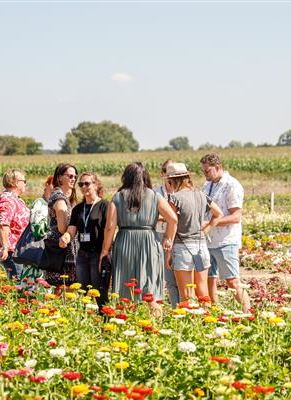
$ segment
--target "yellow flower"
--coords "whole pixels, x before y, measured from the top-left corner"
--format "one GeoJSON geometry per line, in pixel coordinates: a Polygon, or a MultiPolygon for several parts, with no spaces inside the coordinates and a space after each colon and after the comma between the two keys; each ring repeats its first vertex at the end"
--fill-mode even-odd
{"type": "Polygon", "coordinates": [[[115,299],[119,298],[119,294],[117,293],[111,293],[110,297],[112,298],[110,299],[115,299]]]}
{"type": "Polygon", "coordinates": [[[127,352],[128,350],[128,344],[125,342],[113,342],[111,346],[119,351],[127,352]]]}
{"type": "Polygon", "coordinates": [[[50,319],[46,317],[44,318],[40,318],[36,321],[39,323],[46,323],[50,321],[50,319]]]}
{"type": "Polygon", "coordinates": [[[24,325],[18,321],[13,321],[15,322],[11,322],[6,325],[7,328],[13,330],[22,330],[24,329],[24,325]]]}
{"type": "Polygon", "coordinates": [[[216,317],[210,316],[206,316],[204,319],[205,322],[210,323],[216,323],[218,321],[216,317]]]}
{"type": "Polygon", "coordinates": [[[102,346],[99,350],[101,352],[110,352],[111,351],[110,347],[106,346],[102,346]]]}
{"type": "Polygon", "coordinates": [[[76,297],[75,293],[70,292],[66,292],[65,294],[65,298],[69,300],[71,300],[76,299],[76,297]]]}
{"type": "Polygon", "coordinates": [[[70,278],[68,277],[70,276],[63,274],[65,275],[60,275],[60,278],[65,280],[66,279],[70,278]]]}
{"type": "Polygon", "coordinates": [[[235,379],[234,378],[231,374],[230,376],[224,376],[220,378],[219,383],[223,384],[224,385],[229,385],[234,382],[235,379]]]}
{"type": "Polygon", "coordinates": [[[138,325],[142,327],[146,326],[151,325],[151,321],[149,320],[139,320],[138,323],[138,325]]]}
{"type": "Polygon", "coordinates": [[[91,302],[91,298],[87,296],[85,296],[80,300],[85,304],[89,304],[91,302]]]}
{"type": "Polygon", "coordinates": [[[45,299],[48,300],[53,300],[57,298],[58,297],[54,294],[52,293],[48,293],[46,294],[45,295],[45,299]]]}
{"type": "Polygon", "coordinates": [[[291,382],[285,382],[287,383],[283,384],[283,387],[289,389],[291,389],[291,382]]]}
{"type": "Polygon", "coordinates": [[[99,290],[95,289],[91,289],[87,292],[87,296],[92,297],[100,297],[100,293],[99,290]]]}
{"type": "Polygon", "coordinates": [[[177,315],[186,315],[186,310],[183,308],[177,308],[173,310],[173,313],[177,315]]]}
{"type": "Polygon", "coordinates": [[[74,397],[83,397],[89,393],[89,386],[86,384],[80,384],[71,387],[71,395],[74,397]]]}
{"type": "Polygon", "coordinates": [[[76,282],[77,283],[74,283],[70,285],[70,289],[77,290],[81,288],[83,286],[81,284],[76,282]]]}
{"type": "Polygon", "coordinates": [[[64,317],[61,317],[57,319],[56,322],[61,325],[63,324],[67,324],[68,323],[68,319],[64,317]]]}
{"type": "Polygon", "coordinates": [[[48,308],[42,308],[38,310],[38,313],[41,314],[48,315],[50,311],[49,310],[48,308]]]}
{"type": "Polygon", "coordinates": [[[117,362],[115,365],[116,368],[119,369],[127,369],[129,367],[129,363],[125,361],[120,361],[122,362],[117,362]]]}
{"type": "Polygon", "coordinates": [[[195,388],[193,391],[193,394],[197,397],[201,397],[205,396],[205,392],[203,390],[199,388],[195,388]]]}
{"type": "Polygon", "coordinates": [[[211,306],[211,310],[215,312],[220,312],[221,310],[222,309],[218,306],[216,305],[212,305],[214,306],[211,306]]]}
{"type": "Polygon", "coordinates": [[[284,320],[280,317],[272,317],[269,319],[269,323],[272,324],[274,324],[275,325],[284,323],[284,320]]]}
{"type": "Polygon", "coordinates": [[[190,284],[186,284],[186,287],[191,288],[196,288],[196,284],[192,283],[188,283],[190,284]]]}
{"type": "Polygon", "coordinates": [[[114,324],[107,323],[103,325],[103,330],[106,332],[115,331],[116,329],[116,325],[114,324]]]}

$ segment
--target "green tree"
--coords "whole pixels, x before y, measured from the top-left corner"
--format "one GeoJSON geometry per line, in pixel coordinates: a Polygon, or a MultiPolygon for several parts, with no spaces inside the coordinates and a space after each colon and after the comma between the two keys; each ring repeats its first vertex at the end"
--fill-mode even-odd
{"type": "Polygon", "coordinates": [[[208,142],[207,142],[203,144],[198,147],[198,150],[210,150],[216,148],[217,148],[217,146],[208,142]]]}
{"type": "Polygon", "coordinates": [[[25,155],[42,154],[42,143],[38,142],[32,137],[18,137],[11,135],[2,135],[0,138],[0,154],[5,155],[25,155]]]}
{"type": "Polygon", "coordinates": [[[61,148],[61,153],[95,153],[118,152],[125,152],[138,151],[139,147],[139,144],[133,136],[133,134],[127,127],[107,121],[104,121],[99,123],[87,122],[82,122],[75,128],[71,129],[71,131],[67,133],[64,140],[60,142],[61,148]]]}
{"type": "Polygon", "coordinates": [[[277,146],[291,146],[291,129],[285,132],[286,133],[281,134],[278,140],[277,146]]]}
{"type": "Polygon", "coordinates": [[[246,148],[252,148],[256,147],[254,143],[250,142],[245,142],[247,143],[244,143],[243,147],[246,148]]]}
{"type": "Polygon", "coordinates": [[[242,145],[241,141],[233,140],[231,141],[230,141],[227,147],[230,148],[241,148],[242,146],[242,145]]]}
{"type": "Polygon", "coordinates": [[[180,136],[175,138],[174,138],[169,141],[169,145],[171,146],[173,150],[188,150],[193,148],[190,146],[188,137],[184,136],[180,136]]]}

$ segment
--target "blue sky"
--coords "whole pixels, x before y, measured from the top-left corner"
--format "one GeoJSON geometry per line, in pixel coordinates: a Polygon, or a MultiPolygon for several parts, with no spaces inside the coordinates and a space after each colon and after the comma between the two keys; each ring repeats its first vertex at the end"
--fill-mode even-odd
{"type": "Polygon", "coordinates": [[[0,133],[21,136],[32,136],[43,143],[45,148],[58,148],[58,143],[72,127],[85,120],[94,121],[111,120],[129,128],[140,143],[141,148],[154,148],[167,145],[170,139],[177,136],[187,136],[195,148],[206,142],[225,145],[232,140],[276,143],[280,134],[291,128],[291,3],[219,2],[183,3],[179,2],[113,2],[109,3],[67,2],[0,3],[0,133]]]}

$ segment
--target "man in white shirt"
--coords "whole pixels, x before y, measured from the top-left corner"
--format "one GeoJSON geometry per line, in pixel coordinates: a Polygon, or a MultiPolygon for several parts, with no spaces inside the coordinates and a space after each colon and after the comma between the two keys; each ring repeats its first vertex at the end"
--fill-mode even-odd
{"type": "Polygon", "coordinates": [[[236,290],[236,300],[242,304],[243,312],[248,312],[250,305],[249,297],[246,291],[241,288],[239,270],[239,249],[241,245],[242,228],[241,223],[244,192],[243,188],[239,182],[226,171],[224,171],[219,156],[214,153],[206,155],[200,160],[203,172],[206,178],[203,190],[221,209],[224,215],[219,222],[209,233],[209,241],[208,246],[211,257],[211,267],[209,270],[209,275],[208,284],[210,297],[213,302],[217,302],[217,279],[219,278],[226,281],[228,287],[236,290]]]}

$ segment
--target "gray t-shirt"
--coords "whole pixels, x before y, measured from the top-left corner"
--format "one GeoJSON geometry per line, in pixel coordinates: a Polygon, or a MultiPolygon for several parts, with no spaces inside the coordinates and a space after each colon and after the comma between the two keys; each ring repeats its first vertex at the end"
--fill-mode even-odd
{"type": "MultiPolygon", "coordinates": [[[[169,202],[173,204],[177,209],[178,218],[178,222],[177,233],[174,242],[176,243],[189,242],[196,241],[200,239],[201,222],[204,220],[204,216],[207,210],[207,206],[211,204],[211,199],[202,192],[196,189],[185,189],[169,195],[169,202]]],[[[205,241],[205,236],[203,232],[201,232],[201,239],[205,241]]]]}

